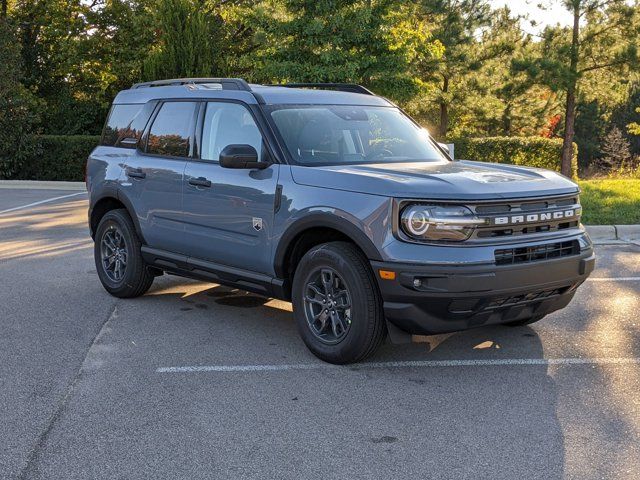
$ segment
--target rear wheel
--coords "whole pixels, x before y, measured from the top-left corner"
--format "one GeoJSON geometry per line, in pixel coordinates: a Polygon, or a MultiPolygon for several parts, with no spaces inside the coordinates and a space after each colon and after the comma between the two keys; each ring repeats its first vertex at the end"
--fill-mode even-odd
{"type": "Polygon", "coordinates": [[[357,247],[347,242],[332,242],[312,248],[301,260],[296,270],[293,283],[292,299],[294,310],[294,315],[300,335],[307,346],[316,356],[325,361],[336,364],[343,364],[360,361],[372,354],[381,344],[386,333],[381,297],[366,259],[357,247]]]}
{"type": "Polygon", "coordinates": [[[545,317],[545,315],[538,315],[526,319],[510,322],[505,323],[505,325],[513,327],[524,326],[532,324],[537,322],[541,320],[541,319],[545,317]]]}
{"type": "Polygon", "coordinates": [[[103,216],[96,231],[94,249],[94,255],[97,272],[103,286],[112,295],[122,298],[136,297],[144,294],[151,286],[154,276],[144,261],[141,254],[141,244],[132,221],[127,211],[123,209],[117,209],[108,212],[103,216]]]}

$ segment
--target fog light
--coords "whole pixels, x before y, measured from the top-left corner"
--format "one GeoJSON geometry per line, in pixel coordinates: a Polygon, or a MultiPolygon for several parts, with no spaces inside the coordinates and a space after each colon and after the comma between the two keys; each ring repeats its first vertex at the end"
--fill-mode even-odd
{"type": "Polygon", "coordinates": [[[416,288],[418,288],[422,286],[422,280],[418,278],[415,278],[413,282],[413,286],[416,288]]]}

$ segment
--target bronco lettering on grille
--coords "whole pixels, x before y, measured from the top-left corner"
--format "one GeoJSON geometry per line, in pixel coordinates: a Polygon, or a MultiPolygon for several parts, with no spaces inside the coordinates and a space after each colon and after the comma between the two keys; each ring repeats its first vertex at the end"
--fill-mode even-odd
{"type": "Polygon", "coordinates": [[[534,213],[518,215],[494,217],[493,220],[493,225],[508,225],[513,224],[536,223],[547,221],[565,219],[571,219],[579,216],[581,212],[580,209],[571,209],[567,210],[560,210],[552,212],[542,213],[534,213]]]}

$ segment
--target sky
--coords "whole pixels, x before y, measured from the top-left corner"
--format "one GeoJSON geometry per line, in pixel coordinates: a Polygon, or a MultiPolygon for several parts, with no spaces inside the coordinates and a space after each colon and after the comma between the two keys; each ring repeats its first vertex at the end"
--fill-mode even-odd
{"type": "Polygon", "coordinates": [[[572,14],[567,10],[557,1],[551,2],[547,0],[518,0],[514,1],[496,0],[490,0],[491,5],[495,8],[499,8],[505,5],[509,6],[513,14],[524,15],[528,15],[530,20],[535,20],[539,25],[535,27],[531,27],[529,22],[523,20],[522,27],[525,31],[532,33],[537,33],[547,25],[554,25],[558,23],[562,25],[568,25],[572,24],[572,14]],[[541,3],[546,5],[546,11],[537,7],[541,3]]]}

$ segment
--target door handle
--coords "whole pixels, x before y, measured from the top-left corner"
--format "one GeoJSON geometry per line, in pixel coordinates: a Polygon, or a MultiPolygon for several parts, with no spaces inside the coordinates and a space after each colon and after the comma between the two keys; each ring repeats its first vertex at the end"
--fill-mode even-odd
{"type": "Polygon", "coordinates": [[[126,173],[128,177],[144,179],[146,177],[146,173],[141,170],[143,169],[137,168],[130,168],[126,170],[126,173]]]}
{"type": "Polygon", "coordinates": [[[211,181],[203,177],[199,177],[197,178],[193,178],[189,179],[188,183],[191,185],[198,187],[211,187],[212,184],[211,181]]]}

